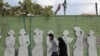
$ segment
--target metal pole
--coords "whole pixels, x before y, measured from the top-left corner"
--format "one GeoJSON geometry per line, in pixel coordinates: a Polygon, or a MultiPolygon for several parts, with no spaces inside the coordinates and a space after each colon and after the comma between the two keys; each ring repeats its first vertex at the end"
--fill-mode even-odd
{"type": "Polygon", "coordinates": [[[64,7],[64,15],[66,15],[66,9],[64,7]]]}
{"type": "Polygon", "coordinates": [[[64,0],[64,15],[66,15],[66,0],[64,0]]]}
{"type": "Polygon", "coordinates": [[[24,17],[25,16],[23,16],[24,28],[26,32],[26,22],[24,21],[26,21],[24,17]]]}
{"type": "Polygon", "coordinates": [[[28,48],[29,50],[29,56],[32,56],[31,50],[32,52],[31,48],[32,50],[31,45],[32,45],[31,42],[32,38],[31,40],[31,28],[32,24],[31,26],[32,22],[31,15],[29,21],[30,19],[30,27],[29,34],[30,44],[28,48]]]}
{"type": "Polygon", "coordinates": [[[97,16],[98,14],[98,5],[99,4],[95,3],[96,13],[97,16]]]}

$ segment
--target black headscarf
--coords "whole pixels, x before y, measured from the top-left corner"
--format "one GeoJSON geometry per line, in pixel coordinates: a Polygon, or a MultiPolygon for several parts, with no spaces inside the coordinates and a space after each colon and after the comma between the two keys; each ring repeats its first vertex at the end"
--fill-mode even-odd
{"type": "Polygon", "coordinates": [[[67,51],[67,46],[65,42],[62,38],[63,37],[59,37],[58,39],[59,43],[59,56],[68,56],[67,51]]]}

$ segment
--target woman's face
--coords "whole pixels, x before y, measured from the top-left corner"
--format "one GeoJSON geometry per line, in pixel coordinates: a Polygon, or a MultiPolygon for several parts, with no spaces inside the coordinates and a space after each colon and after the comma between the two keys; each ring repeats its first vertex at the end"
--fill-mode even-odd
{"type": "Polygon", "coordinates": [[[53,37],[50,37],[50,41],[54,40],[53,39],[53,37]]]}

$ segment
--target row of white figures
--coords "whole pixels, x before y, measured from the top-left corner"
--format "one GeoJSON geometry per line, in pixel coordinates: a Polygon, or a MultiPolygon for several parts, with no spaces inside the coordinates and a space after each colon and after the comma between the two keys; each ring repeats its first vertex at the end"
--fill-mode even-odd
{"type": "MultiPolygon", "coordinates": [[[[30,43],[29,36],[30,35],[25,35],[26,33],[24,29],[21,29],[19,33],[21,34],[19,37],[19,41],[20,47],[18,52],[18,56],[28,56],[28,47],[30,43]]],[[[14,34],[15,34],[14,30],[9,30],[8,34],[11,36],[6,37],[5,44],[6,42],[6,48],[4,54],[4,56],[15,56],[15,46],[14,48],[15,42],[15,38],[14,34]]]]}
{"type": "MultiPolygon", "coordinates": [[[[35,43],[35,45],[32,51],[32,56],[44,56],[43,53],[43,45],[42,47],[43,39],[43,31],[38,29],[35,29],[34,33],[36,34],[33,36],[33,39],[35,43]]],[[[77,37],[75,45],[73,46],[74,50],[74,56],[84,56],[83,53],[83,38],[84,34],[83,29],[82,31],[80,27],[76,27],[74,28],[76,36],[77,37]]],[[[26,33],[24,29],[21,29],[20,32],[21,35],[19,37],[19,41],[20,47],[18,52],[18,56],[28,56],[28,49],[27,49],[30,43],[29,36],[30,35],[25,35],[26,33]]],[[[4,56],[15,56],[15,51],[14,53],[15,49],[14,47],[15,43],[15,39],[14,34],[15,34],[13,30],[9,30],[8,34],[11,35],[7,37],[6,40],[6,47],[5,51],[4,56]]],[[[97,56],[96,43],[96,38],[95,38],[93,30],[90,30],[89,33],[90,36],[86,39],[89,40],[87,42],[89,45],[89,49],[88,50],[89,56],[97,56]]],[[[70,56],[70,50],[69,46],[70,44],[73,40],[73,38],[71,38],[68,36],[69,34],[68,30],[66,30],[63,32],[63,36],[62,37],[65,42],[67,46],[67,48],[68,56],[70,56]]],[[[49,53],[50,47],[51,49],[51,44],[49,40],[50,40],[48,35],[46,38],[47,52],[47,56],[51,56],[51,53],[49,53]]],[[[49,35],[50,33],[54,34],[53,30],[49,30],[48,33],[49,35]]],[[[54,40],[55,40],[57,44],[58,46],[58,42],[55,36],[54,40]]]]}
{"type": "MultiPolygon", "coordinates": [[[[76,42],[73,47],[74,50],[73,55],[76,56],[84,56],[83,53],[83,45],[84,31],[79,27],[74,27],[74,29],[76,36],[77,37],[76,42]]],[[[96,43],[96,37],[94,35],[94,31],[92,30],[89,31],[89,36],[87,38],[87,42],[89,47],[88,48],[88,54],[89,52],[88,56],[97,56],[96,43]]],[[[69,34],[68,30],[64,30],[62,38],[65,42],[67,46],[67,52],[68,56],[70,56],[70,50],[69,46],[70,44],[73,40],[73,38],[71,38],[68,36],[69,34]]],[[[47,56],[51,56],[51,53],[48,52],[50,50],[51,46],[51,44],[49,40],[49,36],[47,36],[46,40],[47,48],[47,56]]],[[[53,34],[55,33],[51,30],[49,30],[48,34],[52,33],[53,34]]],[[[54,40],[57,40],[55,37],[54,40]]],[[[58,43],[58,41],[55,42],[58,43]]]]}
{"type": "MultiPolygon", "coordinates": [[[[35,46],[32,51],[32,56],[43,56],[43,46],[42,45],[43,39],[42,34],[43,36],[43,31],[39,30],[40,29],[35,29],[34,34],[35,32],[35,34],[33,39],[35,43],[35,46]]],[[[25,35],[26,33],[24,29],[21,29],[19,33],[20,34],[21,34],[19,37],[19,41],[20,47],[18,51],[18,56],[28,56],[28,47],[30,43],[29,36],[30,35],[25,35]]],[[[6,41],[5,39],[6,44],[6,48],[4,54],[4,56],[15,56],[15,46],[14,48],[15,42],[15,38],[14,34],[15,34],[14,30],[9,30],[8,34],[11,36],[6,37],[6,41]]]]}

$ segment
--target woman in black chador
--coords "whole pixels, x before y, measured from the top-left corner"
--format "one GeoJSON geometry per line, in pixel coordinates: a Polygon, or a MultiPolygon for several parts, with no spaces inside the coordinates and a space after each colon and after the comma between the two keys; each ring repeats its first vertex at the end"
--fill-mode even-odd
{"type": "Polygon", "coordinates": [[[59,37],[58,39],[59,43],[59,56],[68,56],[67,51],[67,46],[63,39],[61,38],[63,37],[59,37]]]}

